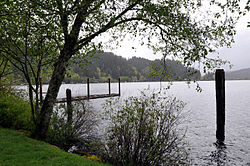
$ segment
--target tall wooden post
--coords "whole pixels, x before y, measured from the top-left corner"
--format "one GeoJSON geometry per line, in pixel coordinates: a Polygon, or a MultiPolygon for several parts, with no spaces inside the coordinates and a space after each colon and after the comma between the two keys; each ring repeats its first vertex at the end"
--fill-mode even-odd
{"type": "Polygon", "coordinates": [[[87,95],[89,100],[90,96],[90,90],[89,86],[90,80],[91,79],[87,78],[87,95]]]}
{"type": "Polygon", "coordinates": [[[109,95],[111,94],[111,82],[109,77],[108,79],[108,83],[109,95]]]}
{"type": "Polygon", "coordinates": [[[39,78],[40,84],[40,104],[42,104],[43,98],[42,92],[43,94],[42,87],[42,78],[41,77],[39,78]]]}
{"type": "Polygon", "coordinates": [[[73,113],[72,101],[71,90],[70,89],[66,89],[66,93],[67,103],[67,111],[68,117],[67,118],[67,122],[72,122],[72,111],[73,113]]]}
{"type": "Polygon", "coordinates": [[[217,115],[216,121],[217,125],[216,136],[217,140],[219,143],[223,143],[225,139],[225,74],[223,69],[217,69],[215,74],[216,92],[216,117],[217,115]]]}
{"type": "Polygon", "coordinates": [[[118,84],[119,96],[121,95],[121,91],[120,82],[120,76],[118,79],[118,84]]]}

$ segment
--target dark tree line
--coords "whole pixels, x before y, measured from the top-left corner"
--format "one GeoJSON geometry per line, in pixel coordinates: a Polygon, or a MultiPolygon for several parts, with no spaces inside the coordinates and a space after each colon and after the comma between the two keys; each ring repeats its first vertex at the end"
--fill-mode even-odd
{"type": "Polygon", "coordinates": [[[197,69],[189,68],[185,67],[184,65],[173,60],[166,60],[165,63],[161,60],[156,60],[152,61],[147,59],[135,57],[128,59],[116,55],[110,52],[106,52],[102,53],[96,53],[93,57],[92,61],[83,69],[80,67],[84,64],[71,64],[71,75],[75,76],[69,76],[65,78],[65,82],[68,83],[84,82],[86,79],[86,77],[92,78],[91,81],[101,82],[105,81],[109,77],[116,81],[120,77],[122,81],[167,81],[185,80],[196,79],[200,80],[200,73],[197,69]],[[159,74],[159,70],[164,71],[159,74]]]}

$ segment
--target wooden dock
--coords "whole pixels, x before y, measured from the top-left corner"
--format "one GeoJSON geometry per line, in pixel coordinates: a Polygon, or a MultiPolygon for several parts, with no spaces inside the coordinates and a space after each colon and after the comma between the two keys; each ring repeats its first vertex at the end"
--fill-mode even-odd
{"type": "MultiPolygon", "coordinates": [[[[120,94],[113,93],[111,94],[102,94],[90,95],[89,97],[87,96],[76,96],[71,98],[71,101],[85,100],[94,99],[105,98],[109,97],[113,97],[120,96],[120,94]]],[[[63,103],[67,102],[67,98],[57,98],[56,103],[63,103]]]]}
{"type": "MultiPolygon", "coordinates": [[[[76,96],[72,97],[71,94],[71,90],[69,89],[66,90],[66,98],[58,98],[56,99],[56,103],[63,103],[68,102],[66,103],[73,101],[84,100],[95,99],[104,98],[120,96],[121,92],[120,81],[120,77],[118,80],[118,93],[111,93],[111,82],[109,77],[108,80],[108,94],[98,94],[90,95],[90,88],[89,83],[90,85],[90,80],[91,79],[87,78],[87,95],[85,96],[76,96]]],[[[42,80],[40,77],[40,100],[42,101],[43,98],[42,95],[44,92],[42,90],[42,80]]]]}

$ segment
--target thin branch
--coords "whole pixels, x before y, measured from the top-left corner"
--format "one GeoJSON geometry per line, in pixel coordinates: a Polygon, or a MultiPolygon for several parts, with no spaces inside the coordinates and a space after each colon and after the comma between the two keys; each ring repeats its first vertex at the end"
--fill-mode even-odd
{"type": "Polygon", "coordinates": [[[66,12],[63,8],[62,0],[56,0],[58,8],[59,8],[60,21],[62,26],[65,39],[65,41],[68,37],[68,16],[66,12]]]}
{"type": "Polygon", "coordinates": [[[101,0],[95,7],[88,12],[89,14],[92,13],[100,7],[102,3],[103,4],[105,1],[106,0],[101,0]]]}
{"type": "Polygon", "coordinates": [[[0,50],[0,52],[4,53],[3,56],[11,62],[13,59],[19,63],[21,64],[19,65],[23,65],[25,63],[23,62],[22,61],[19,57],[17,53],[15,53],[12,49],[8,48],[2,48],[2,50],[0,50]]]}
{"type": "MultiPolygon", "coordinates": [[[[6,42],[5,40],[6,44],[8,42],[9,43],[13,43],[14,47],[16,47],[19,52],[20,50],[20,52],[24,57],[25,53],[23,51],[16,42],[17,38],[16,40],[11,39],[13,38],[8,38],[6,39],[5,37],[6,42]]],[[[12,36],[13,35],[9,34],[6,30],[6,32],[8,36],[12,36]]],[[[7,48],[11,50],[11,48],[9,47],[7,48]]],[[[5,47],[8,47],[6,45],[5,43],[5,47]]]]}
{"type": "Polygon", "coordinates": [[[40,2],[36,0],[30,0],[33,4],[31,5],[35,5],[31,7],[34,9],[37,9],[37,6],[36,5],[40,6],[41,8],[49,12],[53,12],[49,14],[56,13],[60,12],[58,10],[54,10],[54,8],[46,7],[46,5],[42,3],[38,3],[40,2]]]}
{"type": "Polygon", "coordinates": [[[3,68],[1,72],[0,73],[0,79],[3,75],[4,76],[9,74],[6,74],[6,70],[8,65],[8,60],[2,60],[1,64],[0,65],[1,68],[3,65],[3,68]]]}
{"type": "Polygon", "coordinates": [[[74,52],[76,52],[89,42],[97,36],[100,35],[100,34],[105,32],[109,29],[127,21],[123,21],[115,23],[115,21],[119,19],[124,15],[130,10],[138,4],[138,1],[134,3],[129,6],[125,9],[118,15],[110,20],[107,24],[98,31],[87,37],[77,42],[78,46],[74,49],[74,52]]]}

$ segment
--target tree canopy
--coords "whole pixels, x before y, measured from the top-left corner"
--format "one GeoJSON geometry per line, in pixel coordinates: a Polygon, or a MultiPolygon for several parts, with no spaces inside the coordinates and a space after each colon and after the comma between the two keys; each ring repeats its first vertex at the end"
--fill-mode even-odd
{"type": "Polygon", "coordinates": [[[40,138],[45,138],[53,106],[68,65],[70,61],[81,57],[85,57],[96,50],[104,49],[106,47],[112,47],[117,44],[129,33],[133,37],[138,39],[144,44],[156,51],[162,51],[164,59],[169,56],[180,61],[186,66],[191,66],[197,62],[204,64],[204,70],[215,67],[224,61],[209,57],[208,54],[221,46],[228,46],[232,43],[235,32],[234,27],[240,13],[239,0],[226,0],[222,2],[218,0],[207,1],[195,0],[175,0],[171,1],[165,0],[14,0],[8,0],[1,2],[0,15],[1,25],[0,34],[1,54],[7,58],[18,68],[25,73],[35,73],[32,77],[37,79],[42,68],[42,64],[50,63],[53,71],[50,82],[47,94],[37,117],[37,126],[34,136],[40,138]],[[102,35],[108,40],[104,42],[100,40],[102,35]]]}

